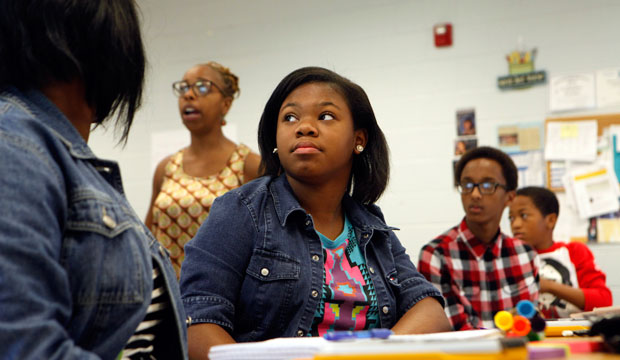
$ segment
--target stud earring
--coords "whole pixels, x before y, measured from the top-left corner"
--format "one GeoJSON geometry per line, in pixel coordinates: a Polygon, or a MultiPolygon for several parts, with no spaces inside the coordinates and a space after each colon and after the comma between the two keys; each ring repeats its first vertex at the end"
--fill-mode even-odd
{"type": "Polygon", "coordinates": [[[278,152],[278,148],[277,147],[273,149],[272,153],[275,154],[278,152]]]}
{"type": "Polygon", "coordinates": [[[361,153],[362,152],[364,151],[364,147],[362,145],[358,144],[357,146],[356,144],[356,150],[361,153]]]}

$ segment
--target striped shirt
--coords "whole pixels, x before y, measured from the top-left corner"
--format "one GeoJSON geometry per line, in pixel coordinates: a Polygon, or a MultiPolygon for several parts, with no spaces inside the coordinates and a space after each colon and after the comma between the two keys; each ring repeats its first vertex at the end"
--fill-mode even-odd
{"type": "Polygon", "coordinates": [[[122,353],[121,359],[136,360],[146,359],[150,360],[157,359],[167,359],[163,356],[164,352],[161,348],[163,334],[166,329],[174,325],[171,321],[171,316],[170,301],[165,287],[164,280],[156,263],[153,261],[153,289],[151,299],[151,304],[148,306],[146,316],[136,329],[134,334],[128,341],[122,353]]]}
{"type": "Polygon", "coordinates": [[[512,309],[522,299],[534,301],[538,300],[539,284],[539,260],[535,251],[528,245],[519,240],[506,236],[498,230],[496,238],[488,244],[482,243],[468,228],[464,218],[461,223],[433,240],[421,249],[418,270],[441,291],[446,300],[445,311],[455,330],[462,330],[494,327],[493,317],[498,311],[512,309]]]}

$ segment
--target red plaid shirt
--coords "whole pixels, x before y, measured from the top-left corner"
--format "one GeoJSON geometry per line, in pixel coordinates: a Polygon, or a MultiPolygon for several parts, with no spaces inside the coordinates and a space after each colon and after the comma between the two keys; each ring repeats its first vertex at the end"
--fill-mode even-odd
{"type": "Polygon", "coordinates": [[[538,299],[539,285],[539,260],[535,251],[528,245],[519,240],[507,236],[499,231],[496,239],[487,245],[474,236],[463,220],[459,225],[449,230],[423,247],[420,256],[418,271],[422,274],[441,291],[446,300],[445,311],[455,330],[463,330],[481,328],[495,328],[493,318],[496,312],[513,308],[521,300],[526,299],[534,301],[538,299]]]}

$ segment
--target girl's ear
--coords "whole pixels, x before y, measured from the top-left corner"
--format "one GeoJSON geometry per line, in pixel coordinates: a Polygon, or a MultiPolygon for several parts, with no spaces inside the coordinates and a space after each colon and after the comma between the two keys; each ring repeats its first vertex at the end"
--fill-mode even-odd
{"type": "Polygon", "coordinates": [[[552,230],[553,230],[556,224],[557,220],[557,214],[552,213],[545,216],[544,221],[547,228],[547,229],[552,230]]]}
{"type": "Polygon", "coordinates": [[[367,144],[368,138],[367,130],[365,129],[357,129],[356,131],[355,129],[354,140],[354,148],[358,145],[360,145],[365,148],[367,144]]]}

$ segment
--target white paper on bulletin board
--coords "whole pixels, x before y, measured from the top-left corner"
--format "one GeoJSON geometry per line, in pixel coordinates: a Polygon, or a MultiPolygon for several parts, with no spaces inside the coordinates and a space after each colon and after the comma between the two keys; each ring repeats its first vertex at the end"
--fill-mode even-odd
{"type": "Polygon", "coordinates": [[[550,103],[550,111],[553,112],[573,110],[595,108],[595,77],[594,73],[580,73],[582,74],[560,75],[552,76],[550,80],[550,91],[549,95],[550,103]]]}
{"type": "Polygon", "coordinates": [[[528,151],[511,153],[509,154],[517,168],[518,174],[518,187],[520,188],[528,186],[545,186],[545,164],[542,151],[538,151],[528,151]]]}
{"type": "Polygon", "coordinates": [[[597,106],[600,108],[616,106],[620,106],[620,68],[612,68],[610,69],[604,69],[596,72],[596,86],[597,106]]]}
{"type": "Polygon", "coordinates": [[[585,120],[583,121],[555,121],[547,123],[545,150],[545,158],[547,161],[560,160],[587,161],[595,161],[597,152],[597,137],[598,125],[596,120],[585,120]]]}
{"type": "Polygon", "coordinates": [[[573,202],[578,210],[579,218],[585,219],[617,211],[619,210],[620,206],[618,199],[620,195],[620,190],[614,171],[604,166],[594,165],[578,167],[571,170],[568,176],[566,187],[567,194],[573,197],[573,202]]]}

